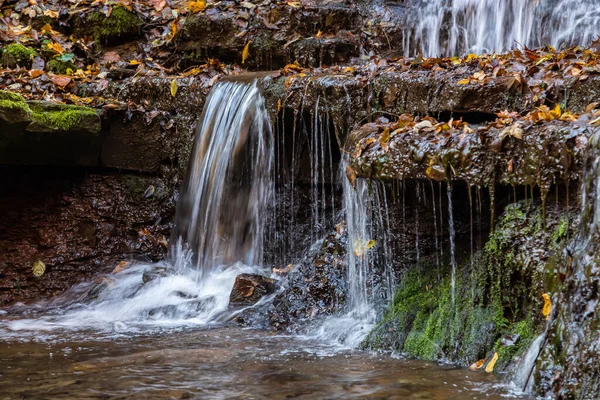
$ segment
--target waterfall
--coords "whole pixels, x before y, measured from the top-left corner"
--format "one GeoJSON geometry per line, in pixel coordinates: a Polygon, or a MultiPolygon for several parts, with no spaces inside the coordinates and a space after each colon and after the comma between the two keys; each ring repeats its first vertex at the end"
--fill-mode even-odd
{"type": "Polygon", "coordinates": [[[168,259],[157,263],[133,263],[122,271],[108,275],[98,284],[88,284],[86,291],[75,288],[71,291],[78,296],[73,304],[73,295],[66,294],[67,302],[57,314],[44,316],[35,320],[22,320],[10,322],[9,331],[46,330],[65,328],[75,330],[91,328],[112,332],[148,330],[171,326],[202,325],[232,316],[228,309],[230,292],[236,276],[242,273],[262,273],[263,241],[267,212],[272,191],[273,140],[270,123],[258,82],[224,81],[216,84],[207,99],[198,127],[187,174],[179,197],[168,259]]]}
{"type": "Polygon", "coordinates": [[[239,262],[249,265],[261,265],[263,253],[263,237],[265,214],[272,190],[271,173],[273,161],[273,149],[271,127],[263,98],[256,83],[222,82],[215,85],[207,99],[195,141],[187,174],[178,203],[174,228],[171,239],[171,256],[174,261],[180,256],[180,250],[190,250],[200,276],[221,265],[228,265],[239,262]]]}
{"type": "Polygon", "coordinates": [[[429,57],[442,56],[452,56],[465,53],[483,53],[500,52],[522,46],[537,47],[549,44],[557,48],[581,45],[588,45],[600,35],[600,4],[595,0],[421,0],[401,8],[395,25],[404,27],[402,31],[404,55],[411,56],[422,54],[429,57]]]}

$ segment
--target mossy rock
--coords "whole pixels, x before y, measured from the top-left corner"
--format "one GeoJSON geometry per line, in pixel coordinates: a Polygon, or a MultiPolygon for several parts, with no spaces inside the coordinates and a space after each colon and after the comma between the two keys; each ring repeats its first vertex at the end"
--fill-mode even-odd
{"type": "Polygon", "coordinates": [[[544,276],[547,260],[560,252],[573,228],[574,217],[560,207],[548,214],[546,230],[543,224],[543,210],[540,203],[529,200],[511,204],[506,207],[484,248],[458,263],[453,295],[450,264],[447,260],[438,267],[434,261],[422,261],[406,273],[396,291],[394,299],[378,325],[368,336],[363,344],[366,348],[398,351],[417,358],[431,360],[449,360],[467,365],[481,359],[490,360],[495,351],[498,355],[495,371],[506,370],[517,356],[524,354],[532,341],[546,323],[541,312],[543,306],[544,276]]]}
{"type": "Polygon", "coordinates": [[[33,60],[38,54],[36,51],[19,43],[13,43],[3,48],[0,52],[0,64],[5,67],[10,68],[14,68],[18,66],[30,68],[33,60]]]}
{"type": "Polygon", "coordinates": [[[81,35],[86,35],[91,34],[98,44],[103,44],[121,42],[138,37],[140,35],[143,23],[141,19],[134,13],[121,6],[113,7],[111,14],[108,17],[104,14],[100,12],[94,12],[90,13],[82,20],[80,25],[76,30],[76,34],[81,35]]]}
{"type": "Polygon", "coordinates": [[[32,119],[32,111],[21,95],[7,91],[0,90],[0,122],[4,121],[11,124],[16,124],[28,122],[32,119]]]}
{"type": "Polygon", "coordinates": [[[27,129],[30,132],[65,132],[69,131],[88,132],[94,134],[99,134],[101,130],[101,123],[100,116],[93,108],[70,105],[64,105],[43,101],[32,101],[29,104],[33,114],[31,123],[27,129]]]}
{"type": "Polygon", "coordinates": [[[49,71],[54,72],[52,73],[64,75],[69,73],[69,70],[74,73],[77,69],[77,66],[70,61],[63,61],[59,59],[54,59],[49,61],[47,65],[49,71]]]}

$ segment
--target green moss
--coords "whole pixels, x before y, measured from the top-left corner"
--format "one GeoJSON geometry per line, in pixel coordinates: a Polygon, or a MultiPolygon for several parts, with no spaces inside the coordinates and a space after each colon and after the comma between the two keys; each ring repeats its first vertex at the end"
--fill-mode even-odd
{"type": "Polygon", "coordinates": [[[47,66],[50,71],[56,74],[67,74],[71,69],[71,72],[75,72],[77,69],[76,65],[69,61],[62,61],[58,59],[54,59],[50,61],[49,61],[47,66]]]}
{"type": "Polygon", "coordinates": [[[97,117],[96,113],[92,108],[68,105],[59,105],[50,109],[46,109],[38,106],[32,106],[33,116],[34,123],[39,123],[54,130],[68,131],[79,126],[86,117],[97,117]]]}
{"type": "Polygon", "coordinates": [[[128,36],[136,36],[140,34],[142,22],[137,15],[120,6],[112,9],[110,16],[97,12],[92,13],[87,17],[86,22],[90,24],[89,28],[93,35],[95,40],[100,43],[105,43],[109,41],[113,41],[128,36]]]}
{"type": "Polygon", "coordinates": [[[32,61],[38,54],[36,51],[23,45],[19,43],[13,43],[5,47],[4,47],[0,53],[0,64],[10,68],[17,66],[15,65],[24,66],[30,66],[32,61]]]}
{"type": "Polygon", "coordinates": [[[21,95],[7,91],[0,90],[0,117],[10,120],[12,122],[22,122],[27,120],[31,117],[32,111],[21,95]]]}
{"type": "Polygon", "coordinates": [[[567,238],[569,229],[569,221],[568,217],[562,216],[559,222],[559,223],[555,229],[552,233],[552,241],[556,244],[558,244],[562,239],[567,238]]]}
{"type": "Polygon", "coordinates": [[[553,233],[546,233],[541,227],[541,206],[523,201],[507,206],[494,231],[482,250],[472,255],[473,262],[468,258],[459,263],[457,268],[454,299],[452,295],[451,270],[447,259],[440,268],[432,262],[423,262],[409,270],[401,281],[392,304],[384,314],[380,323],[368,336],[362,346],[374,349],[391,349],[418,358],[432,360],[447,359],[467,365],[479,359],[489,359],[495,350],[500,356],[495,370],[503,370],[516,356],[525,352],[537,332],[546,323],[541,313],[543,302],[540,293],[544,291],[542,278],[545,265],[544,258],[536,258],[528,249],[539,246],[552,250],[551,242],[566,235],[570,225],[561,219],[553,233]]]}

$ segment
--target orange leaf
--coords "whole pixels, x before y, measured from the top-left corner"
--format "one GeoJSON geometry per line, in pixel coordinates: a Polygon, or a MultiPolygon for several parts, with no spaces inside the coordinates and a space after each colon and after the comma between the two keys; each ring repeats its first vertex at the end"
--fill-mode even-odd
{"type": "Polygon", "coordinates": [[[52,75],[50,78],[53,83],[62,88],[66,87],[71,81],[71,78],[68,77],[63,75],[52,75]]]}
{"type": "Polygon", "coordinates": [[[199,1],[190,1],[189,6],[189,10],[193,13],[197,13],[204,10],[206,7],[206,0],[201,0],[199,1]]]}
{"type": "Polygon", "coordinates": [[[44,71],[39,69],[33,69],[29,71],[29,74],[31,78],[35,78],[44,74],[44,71]]]}

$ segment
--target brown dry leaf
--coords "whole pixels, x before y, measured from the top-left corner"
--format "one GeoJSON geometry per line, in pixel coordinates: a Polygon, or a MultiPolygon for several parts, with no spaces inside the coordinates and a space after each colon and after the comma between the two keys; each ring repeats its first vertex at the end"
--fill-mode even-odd
{"type": "Polygon", "coordinates": [[[121,59],[119,54],[114,51],[109,51],[104,54],[103,58],[102,58],[104,62],[116,63],[120,61],[121,59]]]}
{"type": "Polygon", "coordinates": [[[242,64],[244,64],[246,60],[249,56],[249,50],[251,41],[248,41],[243,50],[242,55],[242,64]]]}
{"type": "Polygon", "coordinates": [[[351,165],[346,165],[346,176],[349,182],[354,189],[356,189],[356,174],[354,170],[349,166],[351,165]]]}
{"type": "Polygon", "coordinates": [[[470,371],[471,370],[481,369],[483,366],[485,362],[485,359],[481,359],[479,360],[478,360],[469,367],[470,371]]]}
{"type": "Polygon", "coordinates": [[[35,78],[40,76],[44,74],[45,72],[42,70],[37,69],[33,69],[29,71],[29,75],[31,78],[35,78]]]}
{"type": "Polygon", "coordinates": [[[285,274],[291,271],[294,266],[293,264],[289,264],[284,268],[274,268],[272,269],[273,273],[280,274],[285,274]]]}
{"type": "Polygon", "coordinates": [[[551,311],[552,311],[552,305],[550,297],[547,293],[543,293],[542,296],[544,300],[544,305],[542,311],[543,316],[548,320],[549,320],[551,311]]]}
{"type": "Polygon", "coordinates": [[[131,263],[126,261],[122,261],[117,264],[117,266],[113,269],[112,273],[114,274],[119,273],[129,266],[131,263]]]}
{"type": "Polygon", "coordinates": [[[66,87],[71,81],[71,78],[67,76],[61,75],[53,75],[49,78],[53,83],[62,88],[66,87]]]}
{"type": "Polygon", "coordinates": [[[497,352],[494,352],[494,354],[492,358],[487,365],[485,369],[486,372],[489,373],[493,372],[494,368],[499,356],[497,352]]]}
{"type": "Polygon", "coordinates": [[[585,109],[585,111],[586,113],[590,113],[594,111],[600,104],[600,102],[594,102],[589,104],[588,104],[585,109]]]}
{"type": "Polygon", "coordinates": [[[49,24],[45,24],[40,30],[41,33],[44,34],[52,34],[54,32],[52,26],[49,24]]]}

